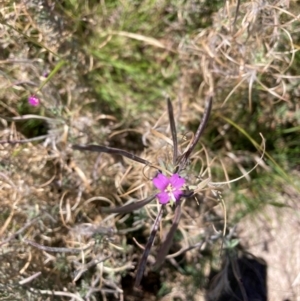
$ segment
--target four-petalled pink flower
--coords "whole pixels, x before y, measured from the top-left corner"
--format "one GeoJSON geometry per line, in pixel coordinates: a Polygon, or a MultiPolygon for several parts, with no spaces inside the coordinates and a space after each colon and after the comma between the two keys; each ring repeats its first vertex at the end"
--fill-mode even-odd
{"type": "Polygon", "coordinates": [[[158,199],[161,204],[166,204],[170,201],[174,201],[172,202],[178,201],[183,193],[182,188],[185,183],[185,179],[181,178],[178,174],[173,174],[170,178],[166,176],[161,173],[159,173],[152,181],[155,187],[161,191],[161,192],[156,195],[158,199]]]}

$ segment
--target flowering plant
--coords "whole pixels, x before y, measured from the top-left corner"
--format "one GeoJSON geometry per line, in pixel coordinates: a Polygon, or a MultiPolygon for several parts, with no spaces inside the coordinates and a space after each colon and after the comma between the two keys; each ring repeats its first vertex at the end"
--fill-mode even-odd
{"type": "MultiPolygon", "coordinates": [[[[180,175],[187,165],[191,154],[198,142],[208,121],[212,105],[212,98],[210,95],[207,101],[203,118],[192,140],[184,153],[179,155],[176,126],[174,117],[173,108],[170,100],[168,98],[168,114],[172,137],[173,145],[173,161],[174,169],[168,172],[172,175],[169,177],[165,175],[160,171],[152,181],[153,184],[159,191],[138,202],[114,208],[103,208],[101,212],[108,213],[118,213],[122,214],[131,212],[139,209],[151,202],[156,197],[161,205],[161,206],[152,227],[148,241],[145,247],[144,252],[138,266],[136,275],[135,286],[139,286],[141,280],[143,276],[144,271],[148,256],[161,220],[164,207],[170,202],[175,204],[175,209],[173,222],[171,227],[157,254],[155,269],[161,265],[169,251],[176,230],[180,219],[181,211],[181,202],[182,198],[191,197],[194,193],[186,184],[186,180],[180,175]]],[[[124,150],[105,146],[95,145],[73,145],[73,149],[107,153],[120,155],[145,165],[156,167],[148,161],[124,150]]]]}
{"type": "Polygon", "coordinates": [[[160,173],[153,179],[153,183],[155,187],[161,191],[161,192],[156,195],[158,199],[161,204],[166,204],[170,201],[171,201],[175,202],[179,200],[183,193],[181,189],[185,183],[185,179],[181,178],[178,174],[174,174],[169,178],[164,175],[160,173]]]}
{"type": "Polygon", "coordinates": [[[28,99],[28,103],[32,106],[36,107],[37,106],[41,103],[40,102],[39,98],[35,97],[37,96],[31,95],[28,99]]]}

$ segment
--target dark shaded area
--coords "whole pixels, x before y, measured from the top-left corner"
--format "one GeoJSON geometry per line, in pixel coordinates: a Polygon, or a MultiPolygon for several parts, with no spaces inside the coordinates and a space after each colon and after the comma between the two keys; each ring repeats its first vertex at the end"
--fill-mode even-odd
{"type": "Polygon", "coordinates": [[[208,301],[267,301],[267,267],[264,261],[248,254],[244,254],[239,258],[235,259],[235,265],[239,268],[240,275],[237,274],[237,268],[233,269],[233,265],[229,264],[226,275],[219,276],[224,272],[211,272],[209,284],[209,289],[205,299],[208,301]],[[224,288],[221,283],[225,276],[227,277],[229,285],[228,289],[224,288]],[[247,298],[246,300],[243,296],[243,288],[247,298]],[[216,295],[218,295],[217,300],[216,295]]]}
{"type": "Polygon", "coordinates": [[[123,277],[122,276],[121,282],[122,288],[124,292],[124,300],[127,301],[134,301],[153,300],[158,293],[161,287],[161,283],[159,273],[151,271],[149,273],[142,278],[140,289],[134,288],[135,277],[133,275],[129,274],[128,274],[123,277]]]}

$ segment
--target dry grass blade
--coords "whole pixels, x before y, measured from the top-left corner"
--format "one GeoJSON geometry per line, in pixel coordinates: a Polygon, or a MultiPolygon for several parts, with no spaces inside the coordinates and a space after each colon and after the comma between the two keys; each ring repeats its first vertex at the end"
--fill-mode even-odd
{"type": "Polygon", "coordinates": [[[169,97],[167,101],[168,107],[168,113],[171,130],[172,137],[173,143],[173,162],[175,165],[178,154],[178,148],[177,135],[175,122],[174,117],[173,107],[171,102],[169,97]]]}
{"type": "Polygon", "coordinates": [[[91,261],[84,265],[79,269],[75,271],[75,276],[73,280],[74,282],[78,280],[84,273],[94,266],[109,259],[112,256],[108,255],[110,256],[104,256],[106,257],[99,256],[91,260],[91,261]]]}
{"type": "Polygon", "coordinates": [[[205,111],[202,119],[200,124],[198,128],[191,144],[190,145],[188,150],[184,153],[182,157],[180,157],[180,168],[178,169],[182,169],[187,161],[190,155],[194,149],[198,142],[205,128],[209,118],[212,106],[212,98],[210,95],[207,102],[206,101],[205,111]]]}
{"type": "Polygon", "coordinates": [[[92,246],[90,245],[89,245],[81,249],[67,248],[65,248],[49,247],[42,245],[41,245],[33,241],[27,239],[23,239],[24,241],[25,242],[41,250],[48,252],[68,253],[81,253],[81,252],[86,250],[92,246]]]}
{"type": "Polygon", "coordinates": [[[165,240],[161,246],[158,252],[156,262],[154,267],[156,268],[156,269],[160,267],[164,260],[171,246],[175,232],[178,226],[180,220],[181,214],[181,203],[179,200],[176,204],[175,214],[172,225],[165,240]]]}
{"type": "Polygon", "coordinates": [[[39,120],[44,120],[50,122],[59,122],[62,120],[58,120],[54,118],[51,118],[43,116],[36,115],[30,114],[26,115],[25,115],[14,117],[10,117],[0,116],[0,118],[1,118],[8,121],[14,121],[19,122],[17,121],[32,120],[34,119],[39,120]]]}
{"type": "Polygon", "coordinates": [[[162,205],[156,218],[151,230],[150,236],[144,250],[142,257],[140,261],[137,269],[137,273],[134,286],[137,287],[139,287],[141,280],[143,276],[144,271],[148,256],[150,252],[156,233],[159,227],[159,224],[162,217],[163,208],[164,206],[162,205]]]}
{"type": "Polygon", "coordinates": [[[159,41],[156,39],[139,34],[129,32],[119,31],[117,32],[111,32],[108,34],[112,34],[129,38],[144,42],[155,47],[157,47],[167,49],[167,47],[159,41]]]}
{"type": "Polygon", "coordinates": [[[42,274],[39,270],[39,272],[35,273],[32,275],[20,281],[19,282],[20,285],[22,285],[26,284],[30,282],[41,275],[42,274]]]}
{"type": "Polygon", "coordinates": [[[73,145],[72,148],[76,150],[85,150],[95,152],[100,152],[112,154],[115,154],[123,156],[135,161],[141,163],[145,165],[151,165],[151,163],[150,162],[139,157],[135,155],[121,149],[103,146],[97,145],[85,145],[87,146],[81,145],[73,145]]]}
{"type": "Polygon", "coordinates": [[[26,143],[30,142],[37,141],[45,139],[49,137],[49,135],[44,135],[36,137],[32,138],[19,140],[11,140],[13,141],[7,140],[0,140],[0,144],[17,144],[26,143]]]}
{"type": "Polygon", "coordinates": [[[121,214],[129,213],[131,212],[139,209],[151,202],[155,197],[156,194],[154,194],[136,203],[132,203],[121,207],[113,208],[103,208],[100,210],[104,213],[123,213],[121,214]]]}

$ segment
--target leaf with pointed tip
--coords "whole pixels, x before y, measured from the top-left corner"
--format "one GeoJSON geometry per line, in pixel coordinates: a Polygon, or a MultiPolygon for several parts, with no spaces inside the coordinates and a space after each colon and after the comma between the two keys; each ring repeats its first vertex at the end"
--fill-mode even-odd
{"type": "Polygon", "coordinates": [[[140,201],[119,207],[113,208],[109,208],[107,207],[101,208],[101,212],[106,213],[118,213],[122,214],[129,213],[133,211],[137,210],[141,208],[149,203],[155,198],[156,194],[154,194],[140,201]]]}
{"type": "Polygon", "coordinates": [[[96,152],[102,152],[110,154],[115,154],[123,156],[135,161],[141,163],[145,165],[151,165],[151,163],[150,162],[139,157],[126,151],[121,149],[104,146],[98,145],[73,145],[72,148],[76,150],[84,150],[96,152]]]}
{"type": "Polygon", "coordinates": [[[166,238],[162,244],[158,252],[156,260],[154,267],[156,269],[160,267],[168,253],[172,243],[175,232],[176,231],[180,220],[181,214],[181,201],[177,201],[176,206],[175,213],[172,225],[168,233],[166,238]]]}
{"type": "Polygon", "coordinates": [[[162,205],[153,225],[151,231],[148,241],[146,245],[141,259],[138,266],[137,271],[134,287],[139,287],[141,280],[143,276],[148,257],[153,243],[155,236],[159,227],[159,224],[162,217],[163,207],[166,205],[162,205]]]}
{"type": "Polygon", "coordinates": [[[173,165],[176,162],[178,154],[178,148],[177,135],[175,122],[173,108],[173,107],[169,97],[167,100],[168,108],[168,113],[170,125],[172,137],[173,143],[173,165]]]}
{"type": "Polygon", "coordinates": [[[205,128],[209,118],[212,106],[212,98],[210,95],[207,102],[206,102],[204,115],[198,128],[191,144],[190,145],[189,149],[179,158],[179,162],[178,162],[180,166],[179,170],[181,170],[185,165],[190,155],[194,149],[198,142],[205,128]]]}

